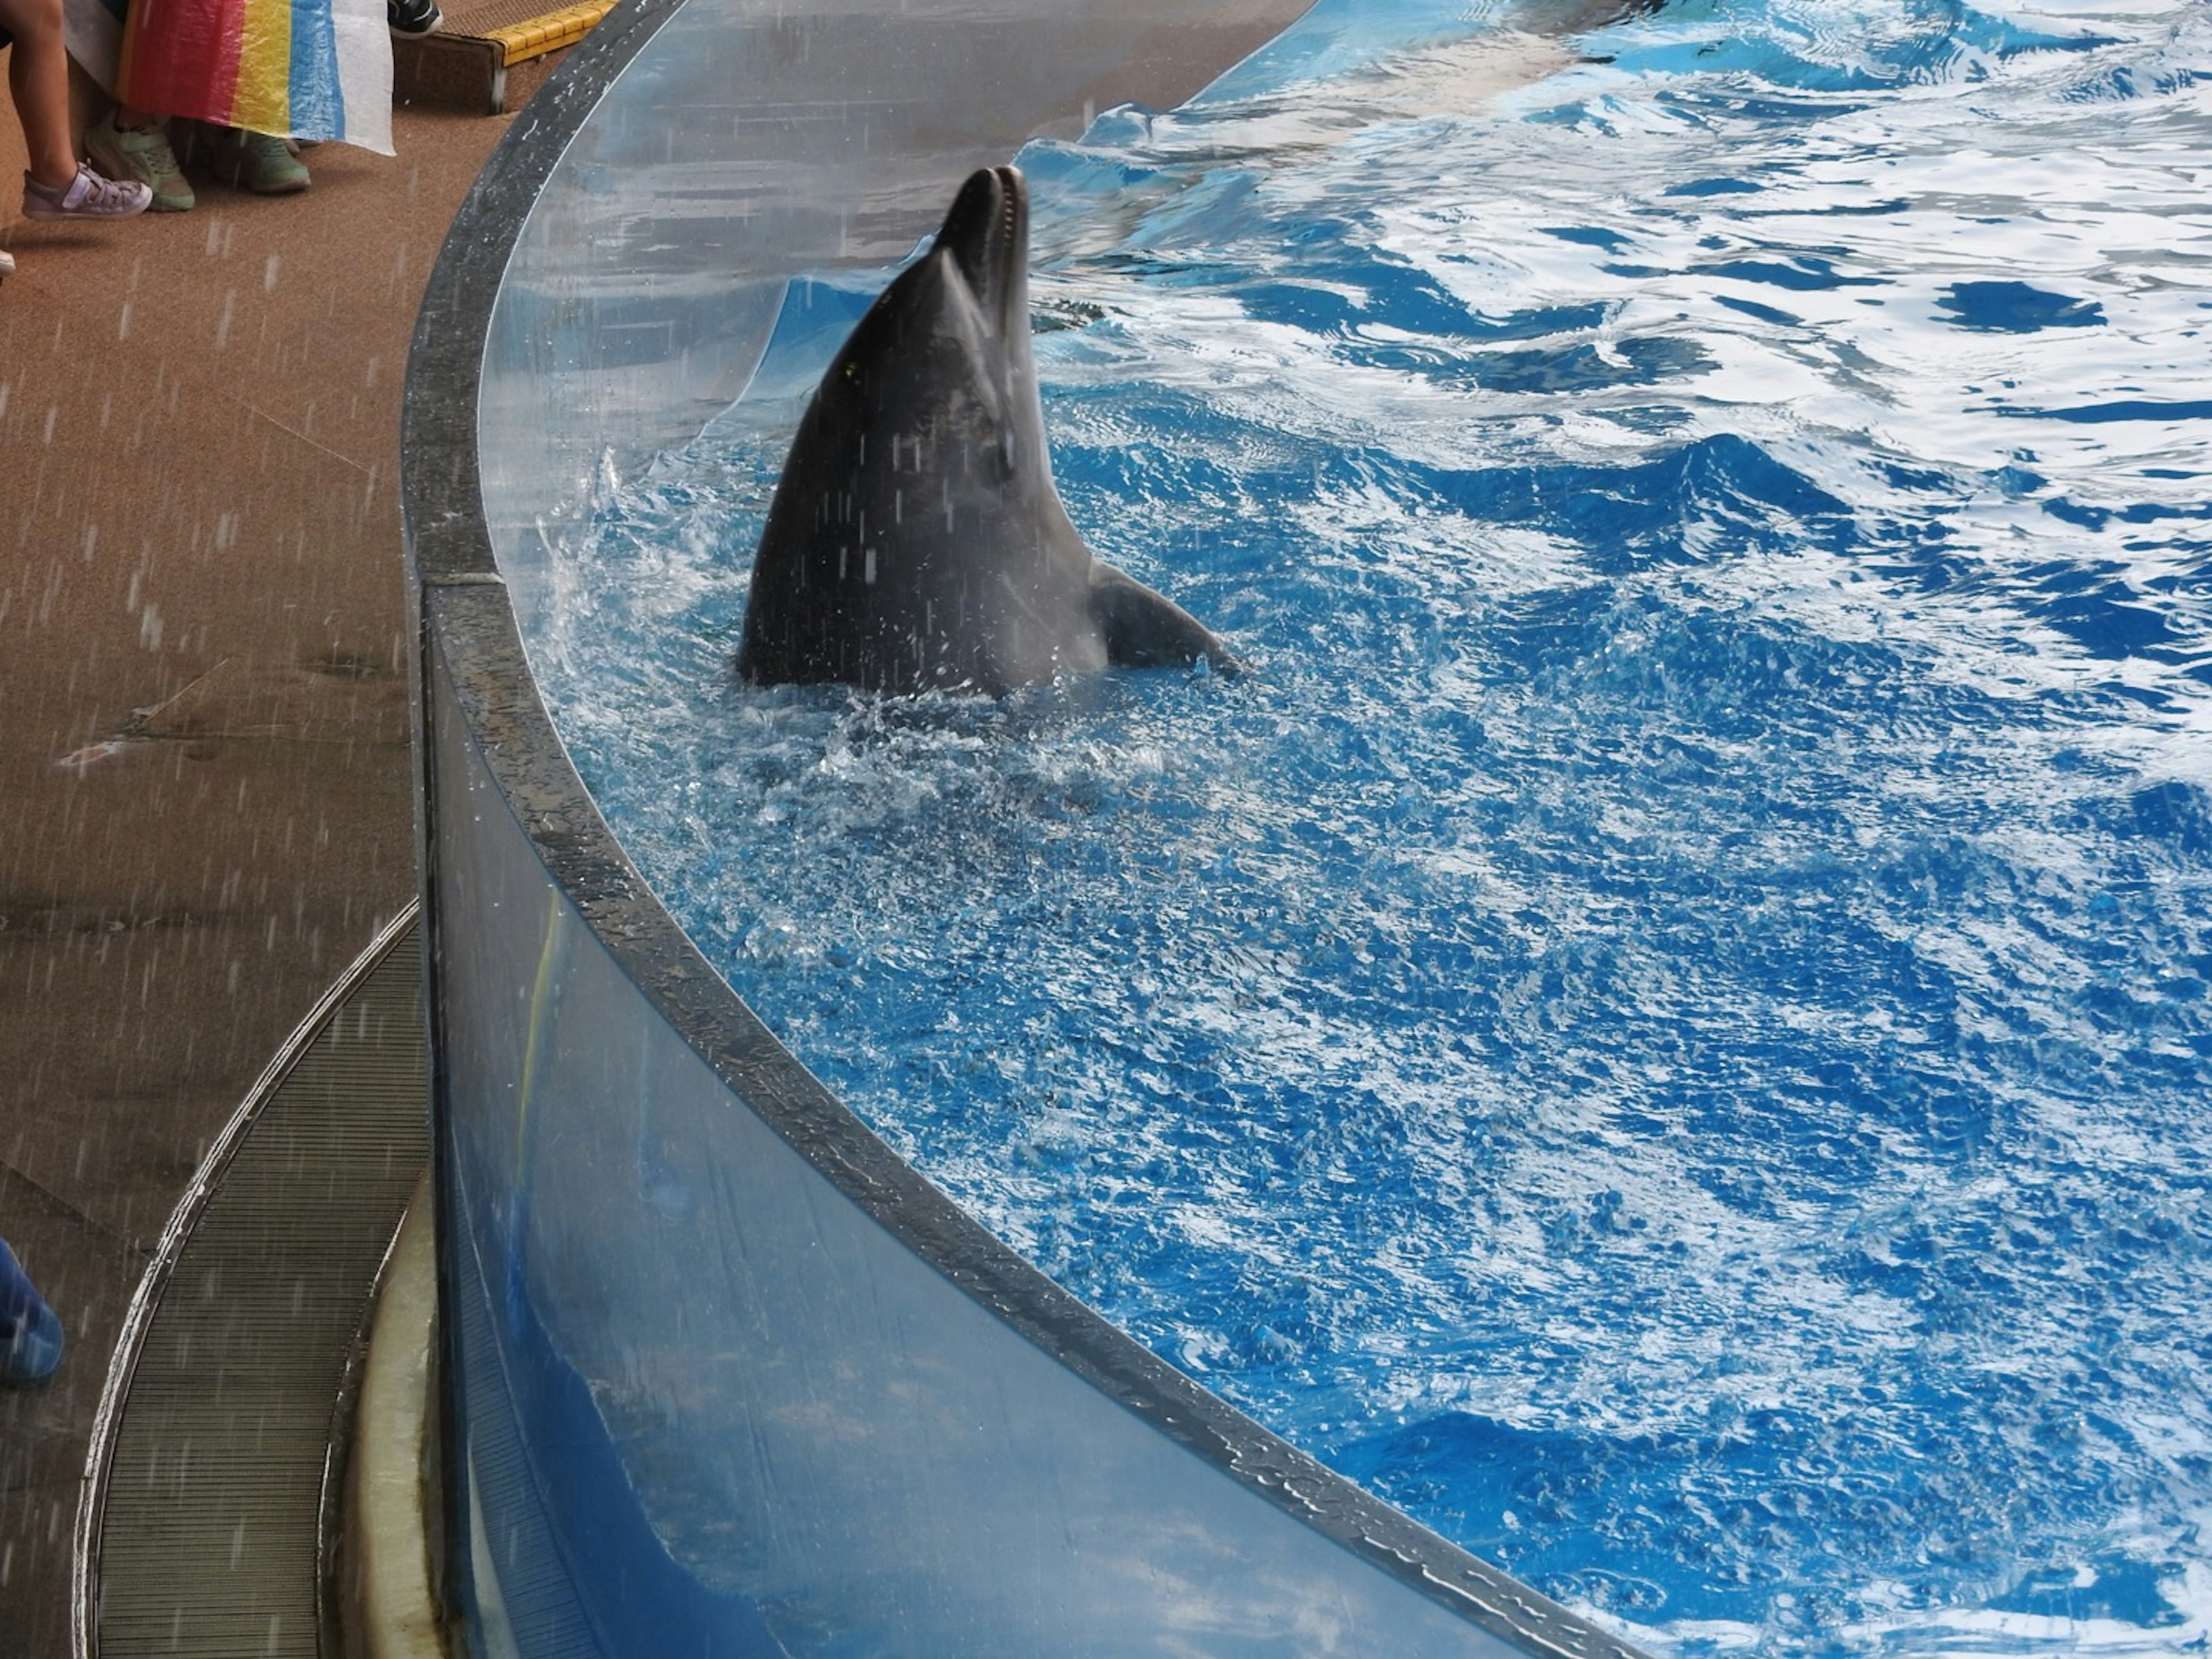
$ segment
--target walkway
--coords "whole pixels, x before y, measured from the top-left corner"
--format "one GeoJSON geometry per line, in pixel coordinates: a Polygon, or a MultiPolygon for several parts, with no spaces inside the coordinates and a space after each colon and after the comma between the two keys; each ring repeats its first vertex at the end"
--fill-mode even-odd
{"type": "MultiPolygon", "coordinates": [[[[93,230],[14,221],[16,191],[0,188],[0,238],[20,267],[0,291],[0,1228],[64,1317],[71,1346],[58,1378],[42,1389],[0,1391],[0,1659],[58,1659],[67,1653],[70,1550],[88,1434],[121,1318],[160,1231],[205,1150],[282,1042],[413,889],[402,563],[395,480],[398,400],[416,307],[446,227],[508,119],[399,111],[396,160],[328,145],[308,153],[315,183],[304,197],[269,200],[205,185],[195,210],[93,230]]],[[[21,176],[21,133],[0,119],[0,180],[21,176]]]]}

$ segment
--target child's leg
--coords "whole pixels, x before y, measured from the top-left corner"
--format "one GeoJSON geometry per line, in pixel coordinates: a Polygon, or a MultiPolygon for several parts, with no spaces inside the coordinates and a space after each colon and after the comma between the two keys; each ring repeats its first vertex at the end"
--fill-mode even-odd
{"type": "Polygon", "coordinates": [[[69,118],[68,75],[60,0],[0,0],[0,26],[13,34],[9,76],[11,94],[24,132],[32,178],[51,188],[67,187],[76,176],[77,164],[69,118]]]}

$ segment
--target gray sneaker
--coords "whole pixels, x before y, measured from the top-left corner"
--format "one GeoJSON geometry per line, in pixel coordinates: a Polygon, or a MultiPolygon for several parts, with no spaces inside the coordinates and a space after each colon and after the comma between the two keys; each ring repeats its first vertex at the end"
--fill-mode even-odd
{"type": "Polygon", "coordinates": [[[80,164],[76,175],[65,188],[43,185],[26,172],[21,210],[26,217],[37,220],[128,217],[143,212],[150,205],[153,192],[149,185],[137,181],[114,181],[103,177],[87,164],[80,164]]]}
{"type": "Polygon", "coordinates": [[[92,160],[109,178],[139,181],[151,188],[153,211],[180,212],[191,210],[196,202],[192,189],[183,174],[161,125],[157,121],[138,130],[118,126],[113,109],[87,128],[83,141],[92,160]]]}
{"type": "Polygon", "coordinates": [[[240,132],[239,137],[237,182],[250,191],[265,195],[291,194],[307,189],[311,182],[308,170],[283,137],[256,132],[240,132]]]}

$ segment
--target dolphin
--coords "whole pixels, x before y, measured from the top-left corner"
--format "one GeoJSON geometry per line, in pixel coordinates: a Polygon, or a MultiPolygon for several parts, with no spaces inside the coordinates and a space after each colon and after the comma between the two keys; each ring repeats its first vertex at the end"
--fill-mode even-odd
{"type": "Polygon", "coordinates": [[[775,495],[753,569],[737,673],[752,684],[837,682],[894,696],[939,689],[991,694],[1109,666],[1208,665],[1233,677],[1243,665],[1207,629],[1179,607],[1092,554],[1070,521],[1053,481],[1029,332],[1027,185],[1018,168],[1006,165],[977,171],[962,186],[931,249],[880,295],[839,351],[804,414],[775,495]]]}

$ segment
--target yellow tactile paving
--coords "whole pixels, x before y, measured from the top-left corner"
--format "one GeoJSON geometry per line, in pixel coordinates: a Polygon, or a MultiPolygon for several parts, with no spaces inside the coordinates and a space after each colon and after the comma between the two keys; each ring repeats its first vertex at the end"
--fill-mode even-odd
{"type": "Polygon", "coordinates": [[[612,0],[590,0],[586,3],[485,32],[483,37],[501,46],[506,64],[511,65],[569,46],[582,39],[612,8],[612,0]]]}

